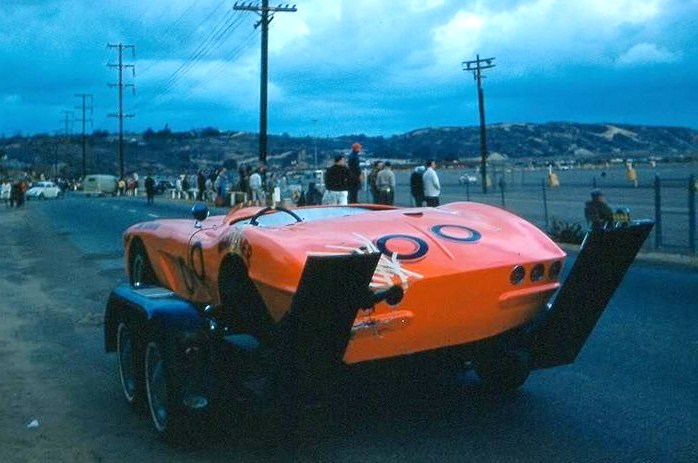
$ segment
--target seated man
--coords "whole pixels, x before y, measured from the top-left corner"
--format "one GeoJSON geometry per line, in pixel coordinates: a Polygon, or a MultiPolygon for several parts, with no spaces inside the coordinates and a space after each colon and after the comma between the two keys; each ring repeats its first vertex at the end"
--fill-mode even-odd
{"type": "Polygon", "coordinates": [[[614,215],[612,210],[606,202],[604,194],[599,190],[595,190],[591,192],[591,201],[586,202],[584,212],[587,223],[593,228],[600,228],[605,226],[614,222],[614,215]]]}

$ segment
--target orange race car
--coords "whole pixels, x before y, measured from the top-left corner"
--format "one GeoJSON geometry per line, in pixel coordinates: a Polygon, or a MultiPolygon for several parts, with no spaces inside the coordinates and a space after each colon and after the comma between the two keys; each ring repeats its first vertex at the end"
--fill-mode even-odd
{"type": "Polygon", "coordinates": [[[303,397],[332,383],[333,375],[355,363],[406,357],[439,356],[471,363],[488,388],[502,390],[516,388],[524,382],[532,369],[551,367],[573,361],[653,225],[650,221],[604,227],[588,235],[584,248],[554,304],[547,304],[558,290],[566,254],[534,225],[500,208],[465,201],[434,208],[395,208],[371,205],[329,206],[293,209],[273,208],[234,208],[228,215],[208,218],[208,209],[202,205],[193,206],[194,220],[161,220],[133,225],[124,236],[129,283],[113,290],[105,316],[106,351],[117,351],[121,385],[129,403],[147,405],[156,430],[170,437],[190,428],[193,418],[234,397],[245,403],[261,396],[303,397]]]}

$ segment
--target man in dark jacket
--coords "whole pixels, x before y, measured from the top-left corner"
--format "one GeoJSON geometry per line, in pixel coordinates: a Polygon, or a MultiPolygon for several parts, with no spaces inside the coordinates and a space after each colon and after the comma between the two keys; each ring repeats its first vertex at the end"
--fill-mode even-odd
{"type": "Polygon", "coordinates": [[[199,170],[197,177],[197,198],[195,198],[199,201],[203,201],[204,199],[204,193],[206,188],[205,183],[206,185],[206,177],[203,172],[202,170],[199,170]]]}
{"type": "Polygon", "coordinates": [[[147,202],[149,205],[154,203],[155,187],[155,182],[153,178],[149,175],[148,174],[144,182],[145,190],[146,190],[147,202]]]}
{"type": "Polygon", "coordinates": [[[346,205],[348,201],[348,194],[350,179],[350,175],[349,170],[346,165],[346,159],[343,155],[335,156],[335,163],[326,171],[325,178],[326,191],[323,199],[323,203],[333,205],[346,205]]]}
{"type": "Polygon", "coordinates": [[[349,157],[348,166],[349,173],[348,196],[348,202],[353,204],[358,202],[358,193],[361,188],[361,184],[363,180],[363,175],[360,167],[359,154],[362,148],[359,143],[354,143],[352,146],[352,151],[349,157]]]}
{"type": "Polygon", "coordinates": [[[410,177],[410,190],[416,207],[422,207],[424,203],[424,190],[423,175],[426,169],[425,166],[417,166],[414,170],[410,177]]]}
{"type": "Polygon", "coordinates": [[[600,228],[614,222],[614,215],[612,210],[606,202],[604,194],[599,190],[595,190],[591,192],[591,201],[588,201],[585,205],[585,217],[589,225],[593,228],[600,228]]]}

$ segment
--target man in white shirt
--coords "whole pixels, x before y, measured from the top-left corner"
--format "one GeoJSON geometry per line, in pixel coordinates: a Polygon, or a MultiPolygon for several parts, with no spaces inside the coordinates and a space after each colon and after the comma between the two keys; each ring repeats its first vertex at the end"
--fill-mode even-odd
{"type": "Polygon", "coordinates": [[[252,206],[263,206],[265,202],[265,197],[264,192],[262,186],[262,178],[258,169],[249,177],[249,187],[251,191],[252,195],[252,206]]]}
{"type": "Polygon", "coordinates": [[[432,159],[425,164],[426,170],[423,175],[424,196],[427,207],[435,207],[439,206],[440,184],[438,176],[435,170],[436,166],[436,162],[432,159]]]}

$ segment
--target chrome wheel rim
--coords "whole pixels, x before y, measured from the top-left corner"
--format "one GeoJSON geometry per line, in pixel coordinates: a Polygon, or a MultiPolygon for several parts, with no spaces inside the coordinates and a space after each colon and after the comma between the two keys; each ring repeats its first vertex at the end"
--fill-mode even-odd
{"type": "Polygon", "coordinates": [[[157,431],[162,432],[165,430],[167,422],[167,415],[166,400],[167,388],[163,360],[158,347],[153,340],[147,345],[145,356],[146,390],[147,398],[152,421],[157,431]]]}
{"type": "Polygon", "coordinates": [[[123,392],[128,402],[132,404],[135,399],[136,389],[136,384],[133,365],[134,365],[133,356],[133,346],[130,331],[126,323],[122,322],[118,324],[117,335],[117,355],[119,376],[123,392]]]}

